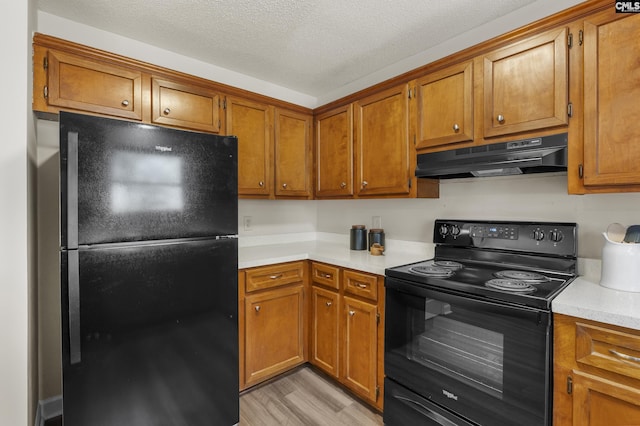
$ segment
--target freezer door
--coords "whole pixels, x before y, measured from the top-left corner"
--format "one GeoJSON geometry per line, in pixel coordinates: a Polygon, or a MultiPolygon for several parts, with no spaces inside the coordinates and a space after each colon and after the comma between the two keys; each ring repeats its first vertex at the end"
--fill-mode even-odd
{"type": "Polygon", "coordinates": [[[104,425],[232,425],[239,421],[237,293],[237,239],[220,239],[80,250],[62,251],[63,372],[63,417],[65,426],[104,425]]]}
{"type": "Polygon", "coordinates": [[[230,235],[237,235],[237,138],[192,132],[112,119],[60,112],[61,214],[62,247],[74,249],[79,246],[105,243],[230,235]]]}

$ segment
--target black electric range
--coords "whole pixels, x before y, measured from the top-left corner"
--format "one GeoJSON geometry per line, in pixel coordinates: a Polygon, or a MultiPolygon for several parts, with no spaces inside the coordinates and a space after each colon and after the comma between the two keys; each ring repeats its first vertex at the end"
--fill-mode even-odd
{"type": "Polygon", "coordinates": [[[434,228],[435,257],[432,259],[386,269],[385,276],[402,279],[418,286],[436,287],[441,289],[499,301],[550,310],[551,300],[576,277],[577,227],[576,223],[541,222],[472,221],[447,220],[437,219],[434,228]]]}

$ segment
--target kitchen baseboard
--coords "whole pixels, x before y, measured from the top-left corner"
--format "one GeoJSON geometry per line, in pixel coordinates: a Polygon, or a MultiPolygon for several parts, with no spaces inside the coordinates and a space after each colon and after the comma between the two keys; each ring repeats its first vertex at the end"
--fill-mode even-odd
{"type": "Polygon", "coordinates": [[[45,422],[48,420],[62,415],[62,397],[63,396],[59,395],[54,397],[39,401],[38,404],[35,419],[35,426],[44,426],[45,422]]]}

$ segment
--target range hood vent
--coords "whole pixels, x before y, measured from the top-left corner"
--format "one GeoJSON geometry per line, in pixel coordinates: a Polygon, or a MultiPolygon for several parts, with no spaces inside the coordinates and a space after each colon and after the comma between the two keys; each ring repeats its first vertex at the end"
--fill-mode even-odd
{"type": "Polygon", "coordinates": [[[518,174],[567,171],[567,147],[568,137],[567,133],[555,135],[487,145],[417,155],[417,165],[415,173],[417,177],[446,179],[451,178],[516,175],[518,174]]]}

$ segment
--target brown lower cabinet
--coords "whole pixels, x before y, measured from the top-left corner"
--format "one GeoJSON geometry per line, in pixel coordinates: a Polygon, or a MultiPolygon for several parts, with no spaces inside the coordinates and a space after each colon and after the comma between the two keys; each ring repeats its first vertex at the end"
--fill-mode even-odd
{"type": "Polygon", "coordinates": [[[317,262],[311,262],[311,286],[312,300],[310,326],[310,363],[332,376],[366,402],[382,411],[383,405],[382,391],[383,379],[383,355],[384,325],[382,319],[384,294],[382,277],[317,262]]]}
{"type": "Polygon", "coordinates": [[[383,365],[384,333],[384,277],[312,261],[297,261],[247,269],[239,271],[239,326],[240,390],[244,390],[287,371],[308,361],[347,388],[364,401],[380,411],[383,407],[382,389],[384,377],[383,365]]]}
{"type": "Polygon", "coordinates": [[[571,425],[582,426],[616,426],[640,424],[640,331],[558,314],[554,314],[554,414],[553,424],[557,426],[571,425]]]}
{"type": "Polygon", "coordinates": [[[302,261],[248,269],[239,272],[239,338],[240,360],[240,389],[242,390],[264,381],[307,361],[306,340],[306,280],[308,264],[302,261]]]}

